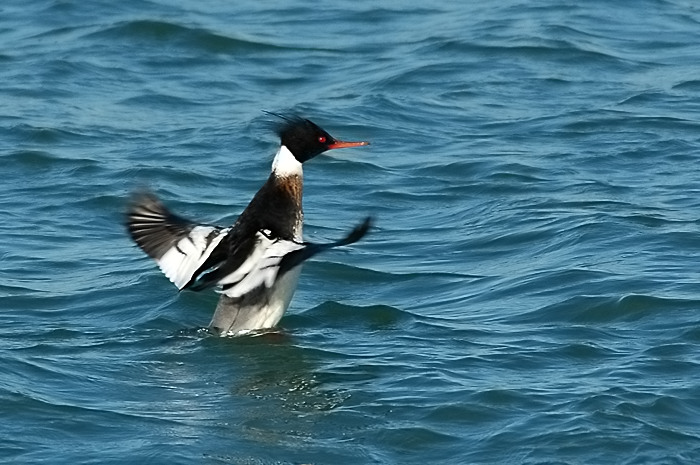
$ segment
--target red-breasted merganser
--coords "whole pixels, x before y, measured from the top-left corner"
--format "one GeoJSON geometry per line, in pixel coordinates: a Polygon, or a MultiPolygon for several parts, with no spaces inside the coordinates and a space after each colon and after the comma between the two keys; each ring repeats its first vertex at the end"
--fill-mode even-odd
{"type": "Polygon", "coordinates": [[[218,336],[239,335],[273,327],[280,321],[294,294],[303,261],[327,249],[356,242],[364,236],[370,227],[371,219],[367,218],[340,241],[323,244],[304,242],[302,238],[303,219],[302,200],[303,177],[302,164],[327,150],[368,145],[368,142],[346,142],[338,140],[309,120],[296,117],[283,117],[284,122],[279,131],[281,144],[273,162],[270,176],[232,226],[226,228],[208,225],[199,225],[172,213],[152,194],[140,194],[133,199],[127,214],[127,227],[132,238],[141,249],[156,261],[163,273],[180,289],[200,290],[216,286],[222,293],[208,328],[218,336]]]}

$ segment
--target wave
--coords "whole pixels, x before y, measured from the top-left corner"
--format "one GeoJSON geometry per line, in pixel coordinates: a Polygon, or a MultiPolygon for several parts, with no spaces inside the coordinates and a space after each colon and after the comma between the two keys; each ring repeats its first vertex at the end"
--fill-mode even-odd
{"type": "MultiPolygon", "coordinates": [[[[91,40],[124,40],[138,42],[140,46],[147,42],[156,45],[166,42],[170,44],[214,54],[262,53],[267,51],[290,50],[302,50],[306,49],[276,44],[250,38],[234,38],[199,27],[189,26],[167,21],[143,19],[124,21],[102,28],[97,31],[86,34],[84,38],[91,40]]],[[[322,50],[321,47],[314,50],[322,50]]]]}
{"type": "Polygon", "coordinates": [[[283,320],[283,324],[288,327],[295,327],[303,322],[305,328],[324,327],[332,326],[347,329],[363,328],[369,331],[398,329],[414,322],[416,317],[410,312],[392,306],[384,305],[354,306],[333,301],[329,301],[296,315],[289,315],[283,320]]]}
{"type": "Polygon", "coordinates": [[[565,300],[519,316],[517,320],[524,323],[566,323],[587,325],[607,323],[625,323],[632,324],[657,323],[674,310],[684,312],[696,308],[698,302],[694,300],[658,297],[653,295],[633,294],[628,294],[620,296],[588,296],[582,295],[569,298],[565,300]]]}
{"type": "Polygon", "coordinates": [[[678,90],[694,92],[700,92],[700,80],[691,79],[676,84],[672,87],[674,90],[678,90]]]}

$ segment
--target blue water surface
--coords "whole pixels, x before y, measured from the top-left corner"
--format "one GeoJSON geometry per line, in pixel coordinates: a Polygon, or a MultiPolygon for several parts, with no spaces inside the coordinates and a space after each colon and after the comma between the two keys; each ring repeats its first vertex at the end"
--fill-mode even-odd
{"type": "Polygon", "coordinates": [[[700,463],[700,64],[700,4],[691,0],[437,2],[120,1],[8,0],[0,5],[0,367],[0,460],[4,463],[449,464],[685,464],[700,463]],[[129,193],[147,186],[181,215],[207,223],[231,224],[266,178],[277,144],[271,117],[261,110],[298,113],[317,122],[339,138],[371,140],[372,145],[318,157],[305,166],[306,239],[335,240],[367,214],[376,216],[376,227],[363,242],[316,257],[305,266],[297,294],[277,333],[259,337],[215,338],[203,331],[217,302],[215,293],[179,292],[130,241],[122,224],[129,193]]]}

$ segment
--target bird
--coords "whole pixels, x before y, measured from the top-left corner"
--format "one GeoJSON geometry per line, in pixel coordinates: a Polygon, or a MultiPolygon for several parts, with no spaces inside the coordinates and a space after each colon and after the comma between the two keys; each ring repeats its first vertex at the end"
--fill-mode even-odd
{"type": "Polygon", "coordinates": [[[271,113],[282,121],[277,128],[280,144],[272,162],[270,175],[234,223],[228,227],[197,223],[171,212],[154,193],[146,191],[134,193],[127,209],[126,224],[129,235],[139,248],[154,260],[165,275],[179,290],[199,291],[215,287],[220,294],[208,331],[219,336],[238,336],[272,330],[281,319],[291,301],[297,286],[302,263],[317,254],[335,247],[349,245],[363,238],[372,226],[373,218],[368,216],[344,237],[329,243],[304,242],[302,234],[304,215],[302,206],[303,174],[302,165],[325,151],[370,145],[367,141],[343,141],[335,138],[315,123],[298,115],[289,116],[271,113]]]}

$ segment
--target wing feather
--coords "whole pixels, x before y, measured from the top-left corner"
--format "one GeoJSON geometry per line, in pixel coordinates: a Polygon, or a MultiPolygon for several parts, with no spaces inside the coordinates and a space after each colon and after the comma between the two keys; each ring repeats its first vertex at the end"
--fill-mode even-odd
{"type": "Polygon", "coordinates": [[[218,282],[222,287],[222,292],[227,296],[234,299],[245,295],[260,288],[271,289],[278,277],[298,266],[306,260],[317,254],[335,247],[352,244],[362,238],[367,233],[373,221],[368,217],[345,237],[337,241],[323,244],[305,243],[271,237],[269,231],[261,230],[256,233],[255,243],[246,260],[236,269],[224,277],[218,282]]]}
{"type": "Polygon", "coordinates": [[[263,287],[267,289],[272,288],[281,268],[281,264],[285,256],[294,251],[303,249],[306,245],[295,241],[271,238],[263,231],[257,231],[254,245],[246,260],[236,269],[224,277],[218,282],[222,287],[222,293],[231,298],[237,298],[263,287]]]}
{"type": "MultiPolygon", "coordinates": [[[[127,227],[132,238],[141,249],[154,259],[167,278],[181,290],[195,280],[202,271],[202,266],[226,237],[230,229],[204,225],[198,225],[172,213],[152,194],[146,194],[133,199],[127,215],[127,227]]],[[[221,263],[212,263],[213,268],[221,263]]]]}

